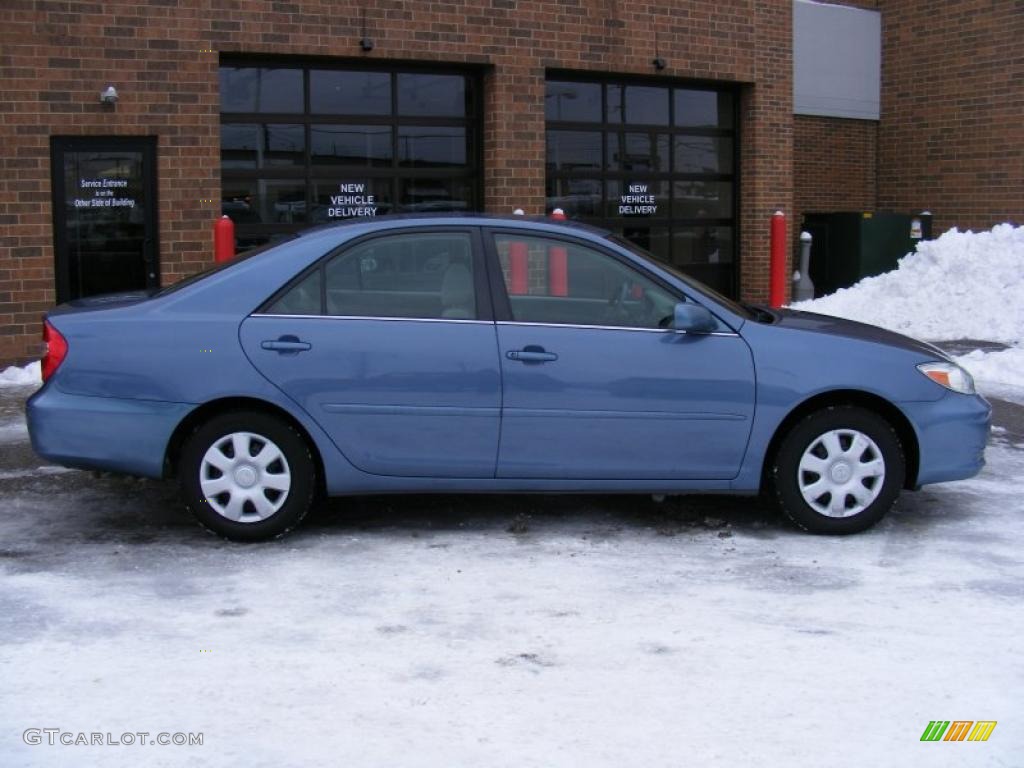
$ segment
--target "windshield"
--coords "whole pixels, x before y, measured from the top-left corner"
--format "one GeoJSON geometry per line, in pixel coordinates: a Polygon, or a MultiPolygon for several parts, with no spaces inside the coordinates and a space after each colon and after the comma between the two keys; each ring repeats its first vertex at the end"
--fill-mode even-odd
{"type": "Polygon", "coordinates": [[[752,310],[745,305],[727,297],[692,277],[684,273],[674,266],[658,259],[649,252],[630,241],[616,234],[607,235],[607,239],[669,272],[689,286],[720,304],[738,316],[747,319],[755,319],[756,315],[752,310]]]}
{"type": "Polygon", "coordinates": [[[275,237],[276,238],[270,242],[258,247],[247,250],[226,262],[220,263],[191,275],[156,292],[154,296],[164,296],[196,283],[222,271],[241,263],[250,258],[297,237],[294,233],[275,237]]]}

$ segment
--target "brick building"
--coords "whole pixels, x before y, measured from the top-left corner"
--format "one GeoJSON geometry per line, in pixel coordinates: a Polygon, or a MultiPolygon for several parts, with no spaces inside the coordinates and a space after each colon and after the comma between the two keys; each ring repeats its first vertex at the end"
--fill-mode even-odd
{"type": "Polygon", "coordinates": [[[1022,217],[1024,75],[1018,40],[1024,38],[1024,17],[1016,0],[866,0],[848,3],[851,22],[875,36],[881,53],[875,113],[816,107],[803,111],[794,98],[794,77],[818,68],[794,55],[795,6],[819,6],[802,0],[563,0],[464,0],[444,3],[383,0],[359,8],[321,0],[109,0],[102,2],[7,0],[0,6],[0,364],[28,358],[38,345],[40,314],[55,302],[94,293],[167,284],[211,264],[211,222],[224,212],[235,220],[240,248],[337,217],[421,210],[547,211],[555,205],[627,236],[725,292],[760,301],[767,297],[767,221],[775,209],[797,221],[804,210],[933,210],[937,227],[983,227],[1022,217]]]}

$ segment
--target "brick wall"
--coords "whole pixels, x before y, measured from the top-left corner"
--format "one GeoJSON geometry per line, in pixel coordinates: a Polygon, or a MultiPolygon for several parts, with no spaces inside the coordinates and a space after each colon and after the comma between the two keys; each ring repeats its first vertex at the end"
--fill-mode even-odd
{"type": "Polygon", "coordinates": [[[910,212],[932,210],[936,233],[952,226],[979,229],[1007,220],[1024,224],[1024,8],[1019,0],[879,0],[883,23],[882,117],[879,130],[878,208],[910,212]]]}
{"type": "Polygon", "coordinates": [[[875,121],[796,115],[794,119],[794,214],[793,243],[798,238],[801,218],[805,212],[872,211],[876,209],[877,138],[878,125],[875,121]]]}
{"type": "Polygon", "coordinates": [[[776,206],[791,212],[791,0],[715,0],[627,2],[620,0],[466,0],[442,3],[383,0],[366,5],[368,32],[377,45],[370,55],[359,51],[360,23],[353,7],[326,0],[109,0],[105,2],[5,0],[0,10],[0,363],[28,356],[38,344],[39,316],[54,300],[48,140],[51,135],[157,135],[161,282],[169,283],[210,263],[210,223],[220,211],[218,76],[219,53],[274,54],[486,64],[484,148],[486,209],[505,212],[517,206],[538,214],[544,207],[544,78],[547,67],[651,75],[655,32],[668,65],[663,76],[744,82],[741,211],[744,295],[761,300],[766,295],[767,217],[776,206]],[[108,83],[116,84],[122,97],[113,111],[98,104],[99,89],[108,83]]]}

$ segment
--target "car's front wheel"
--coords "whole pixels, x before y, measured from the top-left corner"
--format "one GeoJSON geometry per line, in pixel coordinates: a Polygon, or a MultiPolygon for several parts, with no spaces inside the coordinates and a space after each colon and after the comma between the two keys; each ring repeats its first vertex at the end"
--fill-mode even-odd
{"type": "Polygon", "coordinates": [[[257,412],[232,412],[216,416],[197,429],[184,444],[179,465],[179,478],[185,503],[200,523],[215,533],[236,541],[259,541],[280,536],[298,525],[310,509],[314,497],[316,464],[304,439],[292,426],[270,415],[257,412]]]}
{"type": "Polygon", "coordinates": [[[863,531],[878,522],[893,505],[904,483],[906,468],[904,452],[897,433],[885,419],[870,410],[853,406],[832,406],[810,414],[793,426],[781,441],[771,468],[771,477],[777,499],[784,513],[798,526],[815,534],[847,534],[863,531]]]}

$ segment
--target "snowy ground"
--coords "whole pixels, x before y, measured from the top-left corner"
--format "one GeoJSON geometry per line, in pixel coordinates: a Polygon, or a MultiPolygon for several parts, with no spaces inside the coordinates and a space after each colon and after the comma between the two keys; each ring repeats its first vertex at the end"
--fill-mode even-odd
{"type": "Polygon", "coordinates": [[[865,535],[826,539],[795,533],[758,502],[703,498],[660,505],[638,498],[411,497],[335,502],[295,535],[273,545],[232,545],[203,533],[182,513],[171,484],[106,477],[45,467],[30,451],[21,415],[24,387],[0,389],[0,765],[209,766],[616,766],[1020,766],[1024,739],[1020,688],[1024,673],[1024,408],[999,402],[987,469],[976,479],[905,494],[885,522],[865,535]],[[203,746],[25,746],[21,734],[26,728],[58,728],[67,732],[203,732],[203,746]],[[921,743],[920,734],[931,719],[999,720],[987,743],[921,743]]]}

